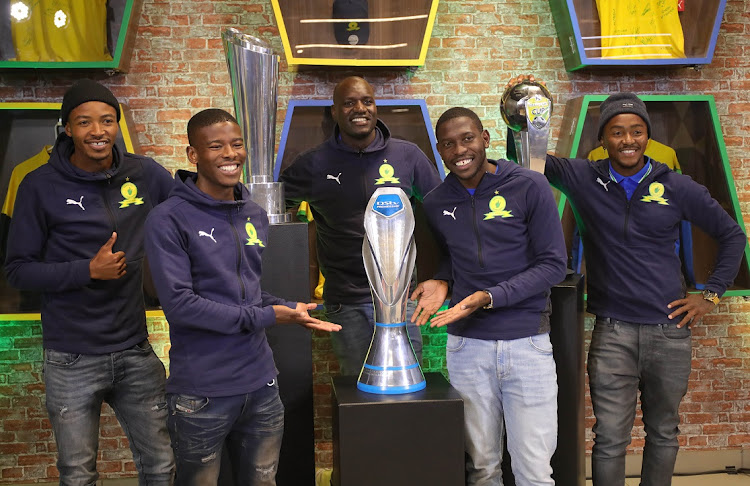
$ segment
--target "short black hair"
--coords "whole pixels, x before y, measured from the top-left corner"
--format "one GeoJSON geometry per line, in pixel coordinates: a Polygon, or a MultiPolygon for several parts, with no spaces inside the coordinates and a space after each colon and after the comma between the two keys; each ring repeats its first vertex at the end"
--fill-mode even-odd
{"type": "Polygon", "coordinates": [[[467,108],[461,107],[452,107],[443,113],[439,118],[436,124],[435,131],[436,138],[442,124],[452,119],[463,117],[469,117],[476,125],[479,128],[480,132],[484,130],[483,125],[477,114],[473,111],[467,108]]]}
{"type": "Polygon", "coordinates": [[[193,141],[196,131],[202,128],[215,124],[225,122],[230,122],[239,125],[234,116],[222,109],[211,108],[199,112],[190,119],[187,125],[187,132],[189,144],[193,147],[193,141]]]}

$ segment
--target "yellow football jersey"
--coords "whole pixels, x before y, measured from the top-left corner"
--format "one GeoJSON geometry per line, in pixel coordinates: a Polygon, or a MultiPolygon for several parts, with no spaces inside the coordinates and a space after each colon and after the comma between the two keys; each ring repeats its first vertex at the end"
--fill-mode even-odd
{"type": "Polygon", "coordinates": [[[112,59],[107,46],[107,0],[18,0],[11,3],[11,30],[16,53],[15,61],[46,62],[103,61],[112,59]]]}
{"type": "MultiPolygon", "coordinates": [[[[657,161],[665,164],[675,171],[680,171],[681,169],[675,151],[670,147],[654,140],[649,139],[645,152],[645,155],[657,161]]],[[[605,159],[609,157],[607,150],[600,146],[590,152],[587,158],[590,160],[596,160],[605,159]]]]}
{"type": "Polygon", "coordinates": [[[2,209],[2,214],[12,217],[17,193],[18,187],[27,174],[48,162],[52,146],[45,146],[39,153],[19,164],[13,169],[2,209]]]}
{"type": "Polygon", "coordinates": [[[602,58],[643,59],[674,58],[684,57],[684,37],[677,7],[677,0],[596,0],[601,28],[602,58]]]}

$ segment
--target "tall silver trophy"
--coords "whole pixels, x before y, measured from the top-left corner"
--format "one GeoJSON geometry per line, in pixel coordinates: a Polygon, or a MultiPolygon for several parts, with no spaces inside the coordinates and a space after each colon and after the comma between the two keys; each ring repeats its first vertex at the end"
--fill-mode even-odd
{"type": "Polygon", "coordinates": [[[409,286],[415,263],[416,251],[413,234],[415,223],[410,203],[402,189],[390,188],[378,188],[369,200],[364,217],[365,236],[363,244],[363,260],[373,296],[375,315],[375,327],[369,350],[358,379],[357,386],[362,391],[380,394],[398,394],[414,392],[425,388],[426,382],[408,335],[406,325],[406,309],[409,286]]]}
{"type": "Polygon", "coordinates": [[[543,174],[544,170],[548,142],[550,120],[552,112],[552,101],[550,93],[545,86],[535,82],[525,81],[506,89],[501,98],[501,111],[503,119],[513,132],[514,141],[519,164],[543,174]]]}
{"type": "Polygon", "coordinates": [[[245,172],[251,199],[265,209],[271,224],[291,221],[291,215],[285,212],[283,184],[273,181],[273,167],[275,140],[279,56],[274,54],[271,48],[265,41],[250,35],[241,33],[237,29],[229,28],[222,33],[222,37],[231,84],[236,117],[242,129],[247,151],[247,159],[245,163],[245,172]]]}

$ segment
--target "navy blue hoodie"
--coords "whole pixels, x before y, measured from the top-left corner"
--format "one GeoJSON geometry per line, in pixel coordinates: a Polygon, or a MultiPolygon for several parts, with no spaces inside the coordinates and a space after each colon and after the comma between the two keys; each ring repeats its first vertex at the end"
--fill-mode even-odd
{"type": "MultiPolygon", "coordinates": [[[[629,201],[624,189],[609,177],[609,158],[593,162],[587,160],[559,158],[547,155],[545,176],[568,197],[576,216],[583,241],[587,267],[588,311],[598,316],[645,324],[669,323],[667,304],[686,296],[686,288],[679,259],[674,250],[675,241],[679,238],[680,220],[687,220],[699,227],[716,240],[719,245],[716,263],[705,287],[722,295],[732,283],[738,271],[747,239],[739,226],[710,194],[705,187],[695,182],[688,176],[676,173],[667,166],[646,157],[654,168],[639,184],[629,201]]],[[[684,318],[680,314],[672,320],[676,322],[684,318]]]]}
{"type": "Polygon", "coordinates": [[[478,290],[488,290],[493,296],[493,309],[478,309],[467,317],[448,326],[448,333],[471,338],[490,340],[513,340],[549,331],[549,302],[550,288],[564,279],[566,271],[566,250],[559,218],[551,188],[542,175],[505,160],[489,161],[500,169],[494,174],[484,173],[472,197],[454,174],[449,174],[443,183],[425,197],[424,205],[429,223],[441,237],[450,255],[451,277],[453,281],[451,307],[478,290]]]}
{"type": "Polygon", "coordinates": [[[268,219],[265,211],[249,199],[249,191],[240,183],[235,188],[235,201],[217,201],[195,186],[196,173],[178,170],[175,188],[169,199],[152,212],[146,223],[146,249],[158,295],[170,328],[170,376],[166,385],[167,392],[201,396],[230,396],[252,392],[272,380],[277,373],[264,329],[276,323],[272,305],[285,305],[294,308],[296,303],[279,299],[260,290],[261,254],[268,240],[268,219]]]}
{"type": "Polygon", "coordinates": [[[362,247],[364,235],[364,212],[371,196],[378,187],[401,187],[408,197],[419,200],[442,181],[434,165],[414,143],[392,138],[385,124],[378,120],[375,140],[364,151],[359,151],[340,141],[338,125],[330,139],[317,147],[300,155],[279,179],[285,183],[285,193],[288,206],[308,201],[313,212],[316,224],[318,258],[325,280],[323,296],[327,303],[368,303],[372,298],[362,259],[362,247]]]}
{"type": "Polygon", "coordinates": [[[19,186],[9,237],[6,270],[9,283],[18,289],[43,292],[42,315],[44,347],[70,353],[103,354],[127,349],[147,338],[142,286],[143,240],[143,225],[150,210],[166,198],[174,183],[170,173],[152,159],[122,152],[117,146],[113,147],[113,166],[107,171],[92,173],[80,170],[69,162],[74,149],[73,140],[64,133],[58,137],[48,163],[29,173],[19,186]],[[118,235],[112,251],[124,251],[127,263],[127,273],[117,280],[91,280],[89,262],[109,239],[114,230],[118,235]]]}

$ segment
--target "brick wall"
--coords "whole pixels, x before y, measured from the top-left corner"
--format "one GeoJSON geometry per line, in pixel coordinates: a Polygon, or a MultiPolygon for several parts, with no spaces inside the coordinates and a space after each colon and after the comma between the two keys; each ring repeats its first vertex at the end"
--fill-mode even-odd
{"type": "MultiPolygon", "coordinates": [[[[547,81],[555,102],[552,140],[556,139],[567,99],[581,95],[626,90],[646,94],[709,94],[715,97],[744,219],[750,223],[750,136],[750,5],[742,0],[728,0],[713,64],[698,69],[676,68],[613,70],[567,73],[564,69],[548,3],[540,0],[441,0],[425,66],[416,68],[351,70],[342,68],[289,70],[282,56],[278,121],[281,125],[289,98],[330,98],[334,84],[348,74],[363,74],[374,85],[378,98],[411,97],[426,99],[433,122],[448,107],[462,105],[476,109],[492,136],[491,155],[504,154],[504,131],[497,104],[505,83],[513,75],[530,72],[547,81]]],[[[211,1],[145,0],[129,74],[29,71],[0,73],[0,101],[59,101],[67,86],[79,76],[89,76],[108,84],[120,101],[131,108],[138,140],[145,155],[151,155],[169,169],[185,168],[185,125],[191,114],[205,107],[231,108],[229,85],[220,40],[220,30],[229,26],[262,36],[281,54],[282,48],[269,1],[211,1]]],[[[682,406],[682,445],[691,450],[709,450],[750,447],[750,300],[736,297],[727,299],[694,332],[694,356],[690,390],[682,406]]],[[[18,321],[0,324],[0,482],[43,480],[55,477],[54,446],[44,408],[41,380],[40,323],[18,321]]],[[[326,336],[316,335],[314,341],[317,465],[331,465],[329,373],[338,371],[326,336]]],[[[127,444],[109,409],[102,420],[100,467],[104,477],[132,476],[134,464],[121,451],[127,444]]],[[[443,332],[430,332],[425,352],[430,369],[442,369],[445,339],[443,332]]],[[[165,322],[151,319],[152,337],[163,358],[167,350],[165,322]]],[[[639,452],[643,445],[643,427],[636,427],[631,451],[639,452]]],[[[590,405],[587,409],[587,428],[593,423],[590,405]]]]}

